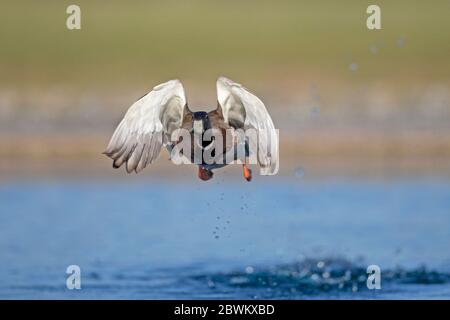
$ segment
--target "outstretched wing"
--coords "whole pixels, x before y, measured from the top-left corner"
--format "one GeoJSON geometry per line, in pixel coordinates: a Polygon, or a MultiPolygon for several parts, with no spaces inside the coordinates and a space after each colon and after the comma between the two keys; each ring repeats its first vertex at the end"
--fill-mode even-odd
{"type": "Polygon", "coordinates": [[[258,162],[261,167],[261,174],[266,175],[273,175],[277,173],[279,166],[279,148],[278,133],[274,126],[273,122],[262,101],[240,84],[234,82],[224,77],[219,77],[217,81],[217,92],[219,105],[222,109],[224,119],[228,124],[236,129],[242,129],[246,130],[250,128],[256,129],[258,136],[257,142],[250,140],[250,150],[257,150],[258,162]]]}
{"type": "Polygon", "coordinates": [[[186,107],[186,99],[183,87],[179,80],[172,80],[154,87],[152,91],[147,94],[134,103],[129,109],[115,131],[105,152],[104,153],[114,160],[113,165],[114,168],[119,168],[122,164],[126,163],[126,169],[128,173],[134,171],[139,172],[158,157],[162,145],[169,141],[170,135],[173,131],[181,126],[185,107],[186,107]]]}

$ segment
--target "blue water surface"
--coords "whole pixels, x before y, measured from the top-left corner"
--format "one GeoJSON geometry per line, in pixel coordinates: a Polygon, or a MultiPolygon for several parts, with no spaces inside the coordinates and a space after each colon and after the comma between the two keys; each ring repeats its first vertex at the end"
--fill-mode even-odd
{"type": "Polygon", "coordinates": [[[314,299],[387,299],[450,298],[450,182],[437,180],[400,180],[378,181],[354,180],[307,181],[301,179],[275,182],[262,178],[251,183],[243,181],[224,182],[219,180],[206,183],[197,181],[169,182],[147,180],[139,182],[107,181],[49,181],[0,183],[0,298],[13,299],[314,299]],[[66,289],[66,267],[77,264],[81,269],[81,290],[66,289]],[[366,268],[373,263],[381,268],[382,289],[368,290],[366,268]]]}

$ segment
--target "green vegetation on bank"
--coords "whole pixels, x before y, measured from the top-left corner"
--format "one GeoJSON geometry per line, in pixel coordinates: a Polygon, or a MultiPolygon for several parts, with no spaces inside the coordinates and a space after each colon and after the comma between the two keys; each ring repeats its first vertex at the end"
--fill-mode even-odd
{"type": "Polygon", "coordinates": [[[382,31],[368,31],[365,25],[367,5],[373,2],[360,0],[328,1],[236,1],[116,1],[84,0],[76,1],[82,12],[82,28],[79,32],[66,30],[66,7],[74,1],[7,1],[2,1],[0,13],[0,85],[35,85],[58,84],[77,85],[114,84],[121,85],[179,77],[193,81],[214,78],[219,74],[226,74],[237,79],[244,77],[259,77],[266,79],[285,76],[294,79],[311,74],[339,79],[352,79],[356,74],[349,71],[349,64],[357,64],[357,76],[363,79],[396,78],[448,81],[450,77],[450,2],[446,0],[427,1],[415,0],[379,0],[375,2],[382,8],[382,31]]]}

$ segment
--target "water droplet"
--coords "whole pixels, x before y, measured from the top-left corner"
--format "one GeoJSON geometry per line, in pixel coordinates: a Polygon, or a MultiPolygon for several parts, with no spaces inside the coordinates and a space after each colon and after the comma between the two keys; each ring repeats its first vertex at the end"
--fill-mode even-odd
{"type": "Polygon", "coordinates": [[[317,263],[317,267],[319,268],[323,268],[325,265],[324,261],[320,261],[317,263]]]}
{"type": "Polygon", "coordinates": [[[369,51],[373,54],[377,54],[379,50],[378,46],[374,44],[371,44],[369,47],[369,51]]]}
{"type": "Polygon", "coordinates": [[[320,278],[319,275],[315,274],[312,274],[311,277],[312,280],[315,281],[319,281],[320,278]]]}
{"type": "Polygon", "coordinates": [[[397,48],[398,47],[400,48],[404,47],[405,43],[405,38],[403,37],[399,37],[396,41],[397,48]]]}
{"type": "Polygon", "coordinates": [[[318,107],[313,107],[311,110],[312,114],[317,115],[320,113],[320,108],[318,107]]]}
{"type": "Polygon", "coordinates": [[[357,63],[354,62],[349,65],[349,70],[353,72],[355,72],[358,68],[359,67],[357,63]]]}
{"type": "Polygon", "coordinates": [[[298,178],[303,178],[305,173],[304,168],[300,166],[296,168],[294,172],[295,173],[295,177],[298,178]]]}
{"type": "Polygon", "coordinates": [[[252,266],[248,266],[245,268],[245,272],[248,274],[252,274],[254,272],[254,268],[252,266]]]}
{"type": "Polygon", "coordinates": [[[350,270],[348,270],[345,272],[344,279],[348,281],[349,279],[350,281],[351,277],[352,274],[350,270]]]}
{"type": "Polygon", "coordinates": [[[317,118],[320,114],[320,108],[315,106],[310,109],[309,115],[310,119],[312,119],[317,118]]]}

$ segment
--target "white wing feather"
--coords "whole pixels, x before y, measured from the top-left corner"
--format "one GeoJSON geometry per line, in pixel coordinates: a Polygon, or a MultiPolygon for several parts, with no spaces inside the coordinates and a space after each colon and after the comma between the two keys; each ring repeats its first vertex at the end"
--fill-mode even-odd
{"type": "Polygon", "coordinates": [[[152,91],[147,94],[134,103],[129,109],[115,131],[104,153],[114,160],[113,165],[116,169],[126,162],[126,169],[128,173],[134,171],[138,172],[144,168],[150,163],[157,158],[165,139],[165,130],[161,119],[169,104],[172,117],[175,113],[175,119],[180,127],[181,125],[186,99],[183,87],[179,80],[172,80],[154,87],[152,91]]]}
{"type": "Polygon", "coordinates": [[[230,123],[231,118],[236,116],[245,118],[243,129],[253,128],[257,130],[259,136],[257,146],[250,146],[250,150],[258,150],[258,162],[261,167],[261,175],[273,175],[277,173],[279,168],[279,145],[278,132],[275,128],[273,122],[262,101],[256,96],[250,92],[240,84],[234,82],[224,77],[219,77],[217,81],[217,88],[218,102],[222,108],[225,122],[230,123]],[[240,114],[236,114],[236,106],[243,106],[245,110],[245,115],[240,114]]]}

